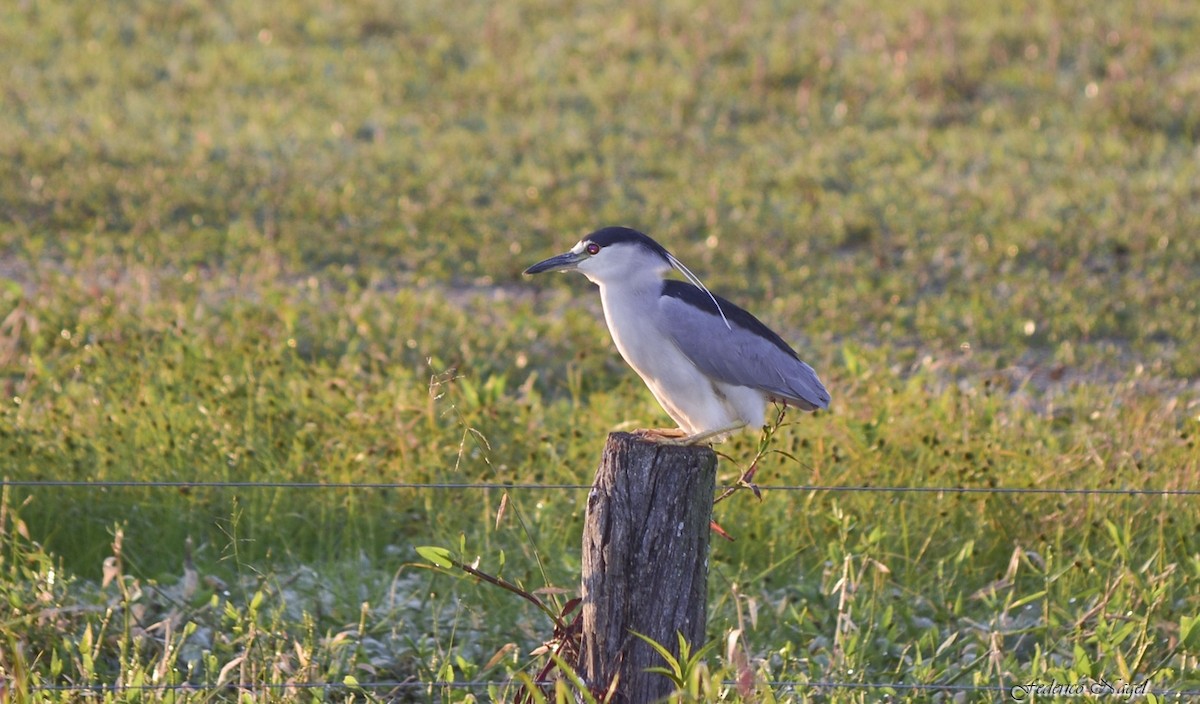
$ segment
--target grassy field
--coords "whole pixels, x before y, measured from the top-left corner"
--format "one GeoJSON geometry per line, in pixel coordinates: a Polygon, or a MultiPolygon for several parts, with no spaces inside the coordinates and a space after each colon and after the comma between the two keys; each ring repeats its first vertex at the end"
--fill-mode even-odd
{"type": "MultiPolygon", "coordinates": [[[[0,4],[0,476],[8,479],[0,505],[0,686],[16,700],[79,701],[79,686],[125,685],[96,699],[157,701],[367,699],[474,701],[514,696],[501,682],[535,669],[551,623],[527,603],[491,586],[428,568],[414,547],[438,545],[528,588],[577,589],[585,490],[362,488],[376,483],[588,484],[608,431],[669,422],[608,341],[594,289],[579,277],[522,280],[520,270],[605,224],[629,224],[652,234],[717,290],[777,328],[820,373],[834,398],[830,412],[790,418],[759,473],[761,486],[1049,489],[1030,493],[819,491],[742,493],[717,506],[717,518],[738,540],[713,542],[709,636],[719,642],[680,697],[689,701],[992,701],[1016,684],[1105,680],[1179,692],[1200,690],[1200,496],[1161,492],[1200,489],[1200,15],[1189,0],[1031,3],[757,3],[721,8],[676,0],[633,4],[523,0],[498,4],[140,1],[119,4],[27,1],[0,4]],[[147,481],[236,483],[203,487],[66,484],[147,481]],[[1055,493],[1144,488],[1152,493],[1055,493]]],[[[720,483],[735,481],[758,445],[752,433],[721,445],[720,483]]]]}

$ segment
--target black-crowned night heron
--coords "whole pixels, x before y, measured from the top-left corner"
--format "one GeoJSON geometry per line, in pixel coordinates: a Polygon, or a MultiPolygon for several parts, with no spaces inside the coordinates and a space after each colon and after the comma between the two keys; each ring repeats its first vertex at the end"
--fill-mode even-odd
{"type": "Polygon", "coordinates": [[[665,440],[674,444],[691,444],[722,437],[742,427],[763,428],[767,403],[773,400],[808,411],[827,408],[831,397],[815,373],[782,338],[748,312],[711,292],[675,257],[647,235],[627,227],[609,227],[591,233],[566,252],[533,265],[524,274],[552,271],[578,271],[599,286],[606,322],[618,351],[649,387],[654,396],[679,427],[679,431],[650,431],[662,437],[683,435],[682,439],[665,440]],[[672,268],[681,272],[692,283],[663,278],[672,268]]]}

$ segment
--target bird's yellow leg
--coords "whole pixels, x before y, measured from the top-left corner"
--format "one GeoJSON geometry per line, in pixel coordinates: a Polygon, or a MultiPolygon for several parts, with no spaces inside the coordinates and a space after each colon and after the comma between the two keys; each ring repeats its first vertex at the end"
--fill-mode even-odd
{"type": "Polygon", "coordinates": [[[688,436],[682,429],[634,431],[638,436],[664,445],[683,446],[698,445],[744,427],[745,423],[741,422],[688,436]]]}
{"type": "Polygon", "coordinates": [[[631,434],[648,441],[665,443],[670,440],[676,440],[686,437],[686,432],[678,428],[670,428],[658,429],[648,428],[646,429],[638,429],[630,431],[631,434]]]}

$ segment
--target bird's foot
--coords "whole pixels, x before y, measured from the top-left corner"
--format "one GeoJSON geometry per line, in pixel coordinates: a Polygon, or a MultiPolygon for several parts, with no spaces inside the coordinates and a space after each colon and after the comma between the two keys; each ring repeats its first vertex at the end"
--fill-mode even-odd
{"type": "Polygon", "coordinates": [[[724,440],[728,434],[743,427],[745,423],[739,423],[724,427],[689,435],[683,430],[678,428],[672,429],[642,429],[631,431],[634,435],[648,441],[670,446],[690,446],[697,445],[711,441],[718,442],[724,440]]]}
{"type": "Polygon", "coordinates": [[[679,428],[667,429],[651,429],[634,429],[629,433],[643,440],[660,444],[676,445],[681,444],[679,441],[687,438],[686,432],[679,428]]]}

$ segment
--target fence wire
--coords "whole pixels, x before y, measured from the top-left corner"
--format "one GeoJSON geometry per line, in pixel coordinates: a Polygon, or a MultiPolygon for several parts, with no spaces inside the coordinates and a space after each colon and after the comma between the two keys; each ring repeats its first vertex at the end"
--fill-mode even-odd
{"type": "MultiPolygon", "coordinates": [[[[244,489],[398,490],[434,490],[457,491],[484,490],[591,490],[592,484],[557,484],[489,482],[472,483],[464,482],[296,482],[274,481],[100,480],[96,481],[74,480],[18,480],[0,479],[0,487],[43,488],[104,488],[244,489]]],[[[954,494],[984,494],[1112,496],[1147,496],[1180,497],[1200,496],[1200,489],[988,487],[972,486],[919,486],[785,485],[754,484],[759,491],[800,492],[954,494]]],[[[717,491],[738,488],[738,484],[717,487],[717,491]]]]}

